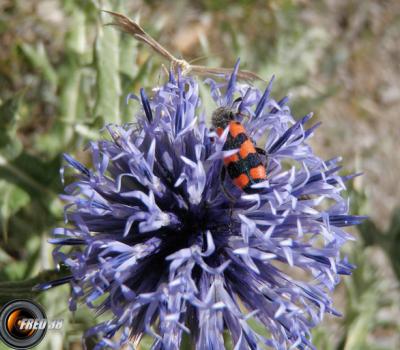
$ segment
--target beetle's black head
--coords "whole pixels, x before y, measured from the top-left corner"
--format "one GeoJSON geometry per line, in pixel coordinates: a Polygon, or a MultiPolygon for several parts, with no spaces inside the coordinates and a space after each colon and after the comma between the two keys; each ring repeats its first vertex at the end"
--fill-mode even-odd
{"type": "Polygon", "coordinates": [[[225,129],[232,120],[234,120],[235,116],[234,111],[231,109],[227,107],[219,107],[213,112],[212,117],[212,125],[215,129],[220,128],[225,129]]]}

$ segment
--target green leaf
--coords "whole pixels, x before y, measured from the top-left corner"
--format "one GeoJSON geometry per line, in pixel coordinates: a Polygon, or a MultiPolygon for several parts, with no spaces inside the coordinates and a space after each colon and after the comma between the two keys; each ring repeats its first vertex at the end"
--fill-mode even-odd
{"type": "Polygon", "coordinates": [[[13,97],[3,102],[0,107],[0,153],[4,158],[9,159],[16,158],[14,157],[18,156],[22,149],[22,145],[16,134],[17,129],[18,125],[18,110],[22,100],[23,92],[19,92],[13,97]]]}
{"type": "Polygon", "coordinates": [[[70,53],[74,53],[80,55],[85,55],[89,50],[88,49],[86,37],[86,18],[84,13],[78,6],[74,6],[68,11],[68,15],[70,18],[70,29],[67,34],[65,43],[66,47],[66,51],[70,53]]]}
{"type": "Polygon", "coordinates": [[[322,325],[319,326],[313,329],[312,334],[313,343],[317,349],[331,350],[335,350],[334,343],[334,342],[332,338],[332,334],[325,329],[324,329],[322,325]]]}
{"type": "Polygon", "coordinates": [[[0,193],[2,193],[2,196],[0,196],[0,216],[1,228],[3,235],[5,241],[7,241],[8,235],[8,219],[20,210],[23,207],[29,202],[30,198],[28,194],[17,186],[9,183],[3,180],[0,180],[0,193]]]}
{"type": "Polygon", "coordinates": [[[372,220],[368,219],[358,227],[366,246],[372,245],[376,245],[381,247],[385,251],[389,258],[392,265],[393,270],[400,281],[400,257],[399,253],[400,249],[400,208],[396,208],[393,212],[391,222],[389,228],[386,232],[382,232],[372,220]]]}
{"type": "Polygon", "coordinates": [[[5,264],[9,263],[13,261],[13,258],[5,251],[0,247],[0,265],[1,267],[4,263],[5,264]]]}
{"type": "Polygon", "coordinates": [[[127,76],[132,80],[137,76],[138,72],[138,67],[135,63],[136,58],[138,49],[137,46],[137,41],[132,39],[130,36],[126,35],[121,38],[120,53],[120,72],[127,76]]]}
{"type": "Polygon", "coordinates": [[[33,198],[39,198],[44,204],[48,205],[48,199],[54,196],[59,189],[59,171],[61,164],[61,159],[57,157],[49,161],[45,161],[33,155],[23,152],[16,158],[10,161],[0,155],[0,178],[6,179],[7,181],[16,185],[27,193],[33,198]]]}
{"type": "Polygon", "coordinates": [[[372,220],[368,219],[358,226],[358,230],[359,230],[363,239],[365,246],[370,246],[378,243],[383,240],[386,240],[386,238],[381,231],[375,224],[372,220]]]}
{"type": "Polygon", "coordinates": [[[26,43],[21,43],[20,48],[22,52],[26,57],[32,66],[41,73],[46,80],[49,81],[53,88],[57,86],[58,77],[49,59],[45,48],[42,42],[39,42],[35,47],[26,43]]]}
{"type": "MultiPolygon", "coordinates": [[[[121,123],[120,108],[119,109],[121,92],[119,72],[119,32],[114,28],[101,25],[99,26],[95,45],[95,64],[97,75],[97,86],[96,84],[97,94],[94,115],[102,117],[108,122],[121,123]]],[[[104,7],[108,9],[110,8],[109,2],[105,2],[104,7]]],[[[100,17],[105,17],[106,13],[102,13],[100,17]]]]}
{"type": "Polygon", "coordinates": [[[33,298],[43,292],[32,289],[38,284],[54,280],[68,275],[68,272],[64,271],[50,270],[39,273],[36,277],[20,281],[12,281],[0,282],[0,304],[7,302],[11,299],[22,298],[33,298]]]}
{"type": "MultiPolygon", "coordinates": [[[[23,96],[23,92],[20,92],[13,97],[7,100],[1,104],[0,109],[0,114],[1,128],[0,130],[7,130],[14,127],[17,121],[17,113],[23,96]]],[[[3,141],[1,140],[0,140],[1,143],[3,141]]]]}
{"type": "Polygon", "coordinates": [[[58,75],[59,96],[58,115],[55,116],[55,121],[51,133],[41,134],[36,134],[35,143],[38,150],[47,154],[53,157],[69,148],[74,137],[76,125],[79,123],[79,119],[83,119],[87,117],[86,110],[90,110],[87,106],[90,102],[90,98],[82,92],[82,86],[85,69],[91,71],[87,67],[92,61],[92,52],[91,48],[87,43],[86,31],[87,33],[86,20],[84,10],[72,2],[65,4],[68,20],[68,26],[65,37],[65,56],[57,71],[58,75]],[[84,107],[80,108],[83,100],[84,107]]]}
{"type": "Polygon", "coordinates": [[[392,264],[393,269],[396,275],[398,280],[400,280],[400,253],[399,255],[400,247],[400,207],[394,210],[393,212],[390,226],[385,236],[387,237],[386,244],[384,247],[389,257],[392,264]]]}
{"type": "Polygon", "coordinates": [[[347,303],[343,323],[344,336],[340,343],[339,348],[346,350],[361,350],[367,349],[370,342],[368,335],[378,330],[380,317],[378,311],[389,305],[393,302],[390,295],[386,293],[389,287],[388,281],[382,280],[379,269],[374,265],[372,257],[374,252],[372,248],[364,248],[359,244],[353,251],[350,259],[357,267],[354,271],[351,277],[344,279],[346,290],[345,302],[347,303]]]}

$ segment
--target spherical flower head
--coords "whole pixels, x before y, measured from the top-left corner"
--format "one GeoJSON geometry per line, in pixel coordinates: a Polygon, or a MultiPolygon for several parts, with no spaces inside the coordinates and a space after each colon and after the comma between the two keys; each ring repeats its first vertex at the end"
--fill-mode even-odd
{"type": "Polygon", "coordinates": [[[197,349],[224,349],[224,331],[228,334],[237,350],[270,347],[276,349],[313,348],[310,330],[321,321],[325,313],[337,315],[330,296],[341,275],[351,273],[352,267],[340,253],[341,246],[352,237],[343,230],[344,226],[357,224],[362,218],[348,215],[348,202],[341,195],[349,178],[338,175],[338,158],[325,161],[314,155],[307,141],[314,132],[316,125],[306,129],[305,125],[311,114],[297,121],[291,115],[286,98],[277,102],[270,96],[272,80],[264,92],[236,81],[237,66],[227,82],[219,83],[207,79],[216,108],[223,106],[234,108],[251,141],[266,151],[265,164],[268,179],[253,186],[252,191],[243,192],[228,176],[223,183],[233,200],[222,189],[220,173],[227,153],[223,148],[228,128],[219,136],[210,126],[200,102],[198,84],[195,78],[171,75],[166,84],[153,90],[149,99],[142,89],[140,95],[132,97],[141,103],[142,109],[135,123],[123,126],[107,126],[111,138],[89,143],[93,166],[89,169],[66,154],[64,159],[78,172],[76,181],[67,186],[63,197],[67,202],[65,213],[68,225],[54,230],[55,260],[69,267],[72,275],[47,286],[68,281],[71,285],[70,309],[75,310],[78,302],[83,302],[98,313],[105,313],[109,319],[87,331],[86,336],[98,335],[97,348],[120,348],[124,344],[137,345],[145,333],[154,337],[153,349],[179,349],[184,331],[197,349]],[[262,325],[265,330],[261,335],[251,326],[254,322],[262,325]]]}

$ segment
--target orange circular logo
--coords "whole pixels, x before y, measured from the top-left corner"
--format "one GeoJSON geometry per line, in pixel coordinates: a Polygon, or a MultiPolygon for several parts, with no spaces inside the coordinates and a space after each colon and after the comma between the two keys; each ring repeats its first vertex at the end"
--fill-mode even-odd
{"type": "Polygon", "coordinates": [[[7,346],[16,349],[28,349],[39,344],[45,335],[47,328],[47,318],[41,306],[30,300],[15,300],[3,306],[0,312],[0,337],[7,346]]]}

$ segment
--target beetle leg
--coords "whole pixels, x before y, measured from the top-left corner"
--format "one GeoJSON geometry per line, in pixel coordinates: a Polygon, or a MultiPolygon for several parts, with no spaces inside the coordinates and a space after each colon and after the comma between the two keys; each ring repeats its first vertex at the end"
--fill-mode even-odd
{"type": "Polygon", "coordinates": [[[241,102],[243,99],[243,97],[239,96],[241,97],[236,98],[233,103],[241,102]]]}
{"type": "Polygon", "coordinates": [[[269,159],[267,151],[264,150],[264,149],[257,147],[255,147],[257,153],[265,157],[265,160],[264,165],[267,171],[268,171],[269,159]]]}
{"type": "Polygon", "coordinates": [[[231,195],[225,186],[226,169],[223,165],[220,176],[221,183],[221,187],[224,194],[228,199],[230,203],[229,216],[229,230],[232,230],[232,222],[233,210],[233,206],[236,200],[236,198],[231,195]]]}
{"type": "Polygon", "coordinates": [[[255,148],[257,152],[258,153],[266,157],[268,157],[268,155],[267,151],[266,151],[263,149],[259,147],[255,147],[255,148]]]}
{"type": "Polygon", "coordinates": [[[223,190],[224,194],[229,200],[231,202],[235,202],[236,200],[236,199],[228,190],[225,185],[226,170],[227,169],[223,166],[221,170],[220,178],[222,190],[223,190]]]}

